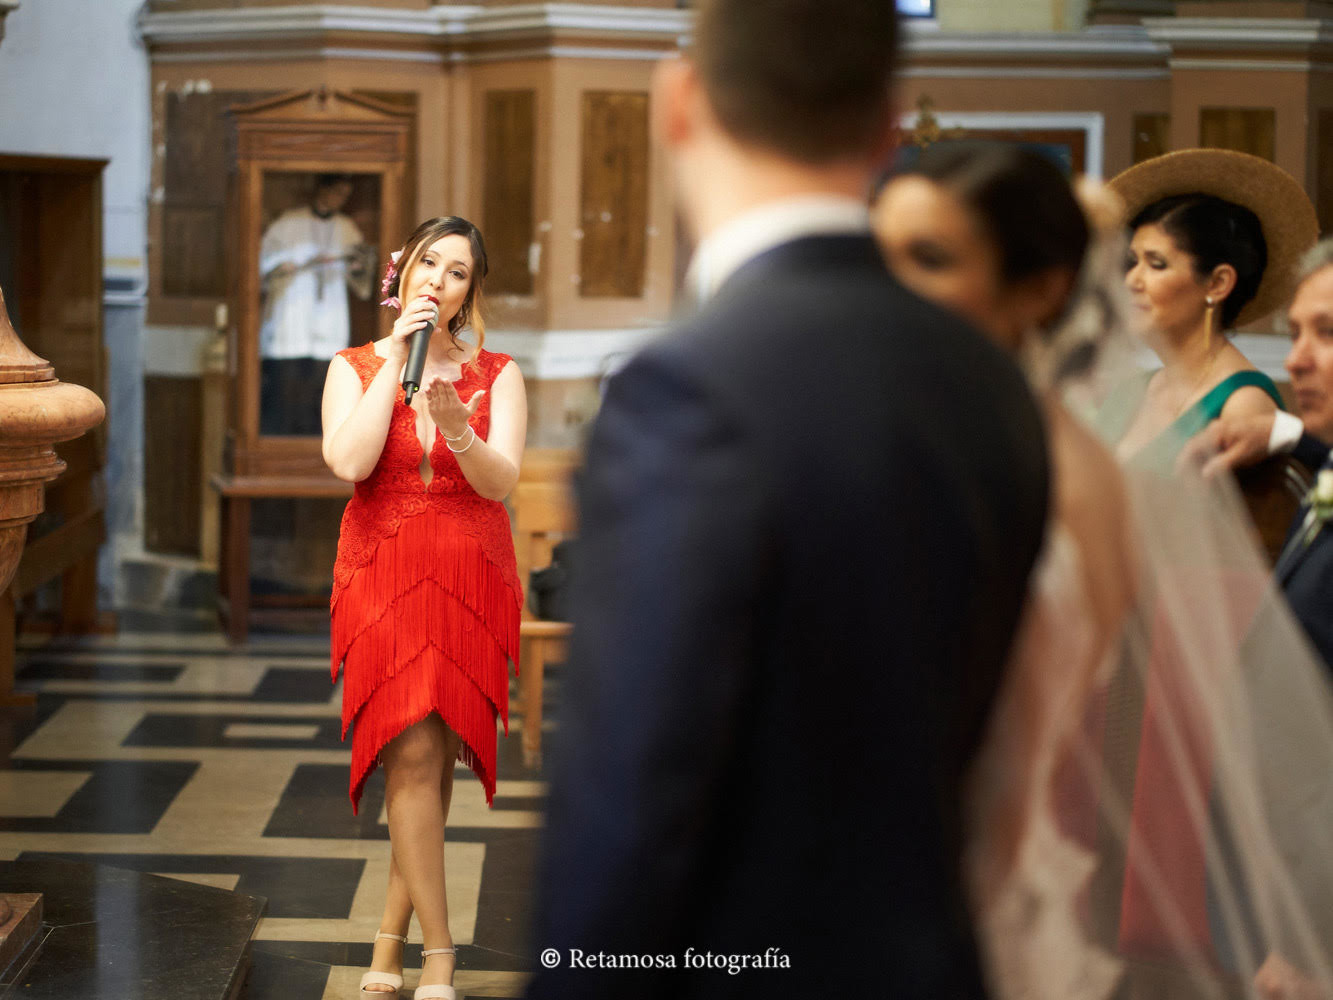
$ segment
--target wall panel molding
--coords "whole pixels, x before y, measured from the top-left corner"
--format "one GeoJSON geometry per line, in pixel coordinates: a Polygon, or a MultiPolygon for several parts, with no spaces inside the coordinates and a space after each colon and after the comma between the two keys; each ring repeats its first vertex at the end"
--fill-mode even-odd
{"type": "Polygon", "coordinates": [[[1146,18],[1143,23],[1146,34],[1153,42],[1174,47],[1236,49],[1273,49],[1307,47],[1312,45],[1333,43],[1333,25],[1326,20],[1314,19],[1201,17],[1170,17],[1166,18],[1146,18]]]}
{"type": "Polygon", "coordinates": [[[482,218],[491,270],[487,290],[490,295],[531,295],[534,291],[534,222],[537,95],[535,89],[487,90],[484,100],[484,148],[482,218]]]}
{"type": "Polygon", "coordinates": [[[526,378],[536,380],[559,379],[599,378],[614,370],[635,352],[665,331],[664,325],[638,328],[594,330],[563,329],[536,331],[488,329],[486,343],[488,349],[505,353],[517,358],[526,378]]]}
{"type": "MultiPolygon", "coordinates": [[[[692,11],[574,3],[535,3],[493,8],[462,4],[436,6],[422,11],[322,4],[307,6],[143,13],[138,20],[139,33],[156,61],[180,61],[198,56],[198,52],[168,52],[172,47],[203,45],[231,49],[287,43],[307,57],[320,57],[420,59],[421,54],[400,48],[390,54],[365,43],[372,38],[397,46],[413,45],[440,58],[443,50],[453,59],[466,59],[469,45],[521,44],[527,47],[549,48],[553,38],[570,37],[649,44],[653,58],[678,49],[692,22],[692,11]],[[343,36],[349,44],[334,44],[343,36]]],[[[245,57],[262,57],[262,49],[245,57]]],[[[294,58],[291,48],[283,57],[294,58]]]]}
{"type": "MultiPolygon", "coordinates": [[[[939,109],[934,113],[941,129],[992,130],[1075,130],[1085,133],[1085,174],[1091,178],[1100,180],[1104,174],[1105,144],[1105,116],[1099,112],[953,112],[939,109]]],[[[908,112],[899,116],[899,126],[908,133],[916,127],[918,112],[908,112]]]]}
{"type": "Polygon", "coordinates": [[[1093,26],[1077,32],[970,32],[915,29],[909,22],[904,36],[904,49],[908,57],[964,56],[1031,60],[1076,58],[1081,59],[1141,60],[1156,61],[1164,59],[1169,49],[1165,44],[1152,38],[1140,26],[1093,26]]]}
{"type": "Polygon", "coordinates": [[[582,93],[582,145],[579,294],[585,298],[640,298],[644,294],[648,248],[650,142],[648,110],[649,94],[639,91],[587,91],[582,93]]]}

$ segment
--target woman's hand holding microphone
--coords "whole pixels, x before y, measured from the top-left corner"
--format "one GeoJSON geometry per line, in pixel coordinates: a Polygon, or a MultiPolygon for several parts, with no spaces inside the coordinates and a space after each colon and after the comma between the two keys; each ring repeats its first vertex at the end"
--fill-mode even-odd
{"type": "Polygon", "coordinates": [[[391,329],[388,356],[389,360],[394,361],[400,366],[405,363],[410,352],[413,335],[427,325],[434,327],[439,319],[439,302],[432,296],[422,294],[405,306],[391,329]]]}
{"type": "Polygon", "coordinates": [[[397,346],[400,341],[407,344],[408,350],[402,384],[405,394],[405,403],[410,406],[414,395],[418,391],[428,354],[430,338],[439,319],[439,300],[428,294],[424,294],[413,301],[396,322],[393,331],[391,348],[397,346]],[[412,325],[405,333],[399,334],[399,327],[411,319],[412,325]]]}

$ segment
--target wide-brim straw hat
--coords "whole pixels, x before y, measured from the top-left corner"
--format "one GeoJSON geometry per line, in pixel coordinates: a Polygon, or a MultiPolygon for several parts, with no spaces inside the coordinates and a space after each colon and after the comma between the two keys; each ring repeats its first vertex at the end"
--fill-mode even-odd
{"type": "Polygon", "coordinates": [[[1318,240],[1319,226],[1316,211],[1304,189],[1290,174],[1265,159],[1240,152],[1216,149],[1189,149],[1162,155],[1133,166],[1112,179],[1108,185],[1124,200],[1127,220],[1160,199],[1183,194],[1207,194],[1250,209],[1260,221],[1267,249],[1267,263],[1254,298],[1240,310],[1235,326],[1253,325],[1284,305],[1294,293],[1295,270],[1302,255],[1318,240]]]}

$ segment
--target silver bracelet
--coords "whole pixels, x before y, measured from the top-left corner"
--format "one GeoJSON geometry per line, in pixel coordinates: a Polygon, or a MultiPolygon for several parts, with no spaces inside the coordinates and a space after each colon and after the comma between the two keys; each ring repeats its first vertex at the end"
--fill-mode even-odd
{"type": "MultiPolygon", "coordinates": [[[[469,450],[476,442],[477,436],[475,431],[470,426],[468,430],[472,430],[472,437],[469,442],[465,447],[457,449],[453,448],[448,439],[446,439],[446,446],[451,453],[460,454],[469,450]]],[[[461,435],[459,439],[463,437],[461,435]]]]}
{"type": "Polygon", "coordinates": [[[444,434],[442,430],[440,432],[442,437],[448,442],[457,442],[463,440],[467,435],[468,431],[472,429],[470,425],[466,425],[463,433],[455,437],[450,437],[444,434]]]}

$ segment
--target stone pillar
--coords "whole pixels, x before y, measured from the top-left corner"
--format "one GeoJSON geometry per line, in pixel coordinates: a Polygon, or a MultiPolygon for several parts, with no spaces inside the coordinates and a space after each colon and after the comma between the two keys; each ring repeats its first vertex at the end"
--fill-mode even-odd
{"type": "Polygon", "coordinates": [[[17,0],[0,0],[0,41],[3,41],[4,33],[4,24],[6,15],[17,8],[19,4],[17,0]]]}
{"type": "Polygon", "coordinates": [[[212,481],[226,471],[224,456],[227,432],[227,394],[232,381],[228,367],[229,329],[227,305],[218,305],[215,317],[216,334],[201,350],[202,359],[201,488],[200,559],[206,569],[215,570],[219,567],[221,523],[221,498],[212,481]]]}
{"type": "Polygon", "coordinates": [[[12,600],[8,590],[23,551],[29,523],[44,509],[45,484],[60,475],[66,465],[55,453],[53,444],[78,437],[105,419],[104,403],[90,389],[57,381],[51,364],[31,352],[20,340],[9,319],[2,294],[0,290],[0,589],[5,606],[0,615],[10,620],[0,624],[0,633],[8,632],[10,638],[0,653],[0,705],[13,698],[12,600]]]}
{"type": "Polygon", "coordinates": [[[1294,176],[1314,198],[1318,195],[1318,169],[1327,156],[1318,147],[1316,130],[1321,111],[1333,102],[1333,92],[1320,69],[1329,55],[1328,31],[1333,22],[1333,3],[1305,0],[1179,0],[1175,17],[1146,19],[1144,25],[1151,40],[1168,48],[1171,71],[1170,149],[1204,146],[1232,149],[1268,158],[1294,176]]]}

